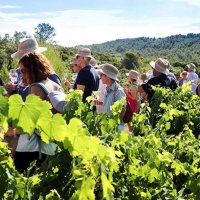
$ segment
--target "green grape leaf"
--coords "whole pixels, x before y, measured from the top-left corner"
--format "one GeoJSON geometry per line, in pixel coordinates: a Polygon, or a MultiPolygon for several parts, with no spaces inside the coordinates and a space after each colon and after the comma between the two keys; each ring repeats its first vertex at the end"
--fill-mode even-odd
{"type": "Polygon", "coordinates": [[[26,101],[24,103],[20,95],[16,94],[17,95],[12,95],[9,99],[9,119],[10,117],[13,121],[14,127],[18,127],[22,129],[23,131],[31,134],[33,133],[36,126],[37,121],[41,113],[45,112],[49,112],[49,109],[51,109],[51,107],[50,103],[46,101],[42,101],[38,96],[32,94],[27,96],[26,101]]]}
{"type": "Polygon", "coordinates": [[[153,168],[150,172],[148,179],[150,183],[154,182],[155,178],[156,179],[158,180],[160,176],[159,177],[159,173],[157,169],[155,168],[153,168]]]}
{"type": "Polygon", "coordinates": [[[171,126],[171,123],[170,122],[166,122],[165,126],[166,128],[166,130],[170,130],[171,126]]]}
{"type": "Polygon", "coordinates": [[[3,132],[3,133],[7,131],[8,129],[7,117],[3,116],[5,115],[0,114],[0,134],[2,130],[3,132]]]}
{"type": "Polygon", "coordinates": [[[8,97],[0,95],[0,113],[4,115],[5,116],[9,115],[8,114],[8,97]]]}
{"type": "Polygon", "coordinates": [[[45,197],[46,200],[59,200],[60,198],[60,196],[56,189],[53,189],[49,191],[51,192],[47,195],[45,197]]]}
{"type": "Polygon", "coordinates": [[[111,199],[109,198],[111,197],[113,192],[114,192],[114,188],[111,183],[107,178],[106,174],[104,173],[101,174],[101,178],[103,189],[103,198],[107,199],[111,199]]]}
{"type": "Polygon", "coordinates": [[[90,199],[91,200],[95,200],[94,189],[95,185],[95,181],[91,178],[93,177],[90,177],[88,178],[82,182],[81,188],[80,192],[79,197],[80,200],[90,199]]]}
{"type": "Polygon", "coordinates": [[[44,142],[48,143],[53,140],[60,141],[58,142],[64,141],[65,136],[66,138],[67,130],[67,126],[65,121],[61,114],[57,114],[53,115],[52,113],[43,113],[38,120],[37,125],[38,129],[41,133],[41,137],[44,142]]]}
{"type": "Polygon", "coordinates": [[[181,163],[179,164],[178,162],[174,161],[173,162],[171,166],[171,168],[175,170],[175,174],[178,175],[181,173],[186,174],[187,172],[185,169],[183,164],[181,163]]]}

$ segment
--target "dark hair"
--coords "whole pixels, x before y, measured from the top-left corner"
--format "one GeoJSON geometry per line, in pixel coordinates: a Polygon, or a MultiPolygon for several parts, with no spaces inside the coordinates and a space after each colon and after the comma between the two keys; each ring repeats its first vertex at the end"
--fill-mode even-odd
{"type": "Polygon", "coordinates": [[[29,75],[30,79],[30,84],[35,82],[39,82],[43,80],[44,80],[49,77],[49,76],[53,70],[51,65],[47,58],[43,55],[44,54],[33,52],[31,52],[26,54],[19,60],[19,64],[22,64],[26,70],[26,71],[29,75]]]}

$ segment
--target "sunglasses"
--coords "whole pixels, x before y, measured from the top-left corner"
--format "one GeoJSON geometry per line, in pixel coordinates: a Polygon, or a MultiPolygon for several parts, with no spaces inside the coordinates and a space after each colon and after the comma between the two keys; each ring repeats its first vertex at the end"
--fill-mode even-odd
{"type": "Polygon", "coordinates": [[[22,74],[25,74],[26,72],[26,70],[24,69],[22,69],[20,70],[22,74]]]}

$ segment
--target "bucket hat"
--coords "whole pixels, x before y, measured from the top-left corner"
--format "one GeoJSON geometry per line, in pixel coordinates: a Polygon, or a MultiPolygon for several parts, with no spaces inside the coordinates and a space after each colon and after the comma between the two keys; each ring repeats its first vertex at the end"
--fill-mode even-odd
{"type": "Polygon", "coordinates": [[[162,58],[159,58],[159,59],[155,61],[151,61],[150,64],[152,67],[154,69],[163,74],[167,75],[169,74],[169,70],[170,66],[169,61],[162,58]]]}
{"type": "Polygon", "coordinates": [[[99,73],[101,74],[105,74],[105,75],[114,80],[118,80],[117,77],[118,73],[119,73],[118,69],[114,66],[110,64],[107,63],[100,66],[102,67],[99,69],[99,73]]]}
{"type": "Polygon", "coordinates": [[[48,48],[44,47],[39,47],[39,46],[35,38],[31,37],[32,38],[24,38],[19,41],[18,46],[18,51],[12,54],[11,53],[11,58],[18,59],[20,59],[24,54],[34,51],[40,52],[41,53],[43,52],[48,48]]]}
{"type": "Polygon", "coordinates": [[[187,65],[187,68],[193,71],[196,71],[196,65],[192,63],[191,63],[187,65]]]}
{"type": "Polygon", "coordinates": [[[129,73],[126,73],[126,76],[130,76],[132,80],[133,79],[137,80],[138,79],[139,73],[138,72],[134,70],[130,70],[129,73]]]}
{"type": "Polygon", "coordinates": [[[77,55],[76,53],[76,57],[79,56],[83,57],[87,57],[92,58],[91,51],[89,48],[85,48],[83,47],[79,49],[77,55]]]}

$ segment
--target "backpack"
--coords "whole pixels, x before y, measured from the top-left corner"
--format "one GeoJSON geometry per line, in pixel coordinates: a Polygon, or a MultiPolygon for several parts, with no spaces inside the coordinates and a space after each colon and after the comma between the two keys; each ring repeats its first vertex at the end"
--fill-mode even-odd
{"type": "Polygon", "coordinates": [[[131,121],[133,114],[129,101],[128,102],[126,98],[126,105],[124,113],[123,118],[122,118],[124,123],[129,123],[131,121]]]}
{"type": "MultiPolygon", "coordinates": [[[[133,115],[133,111],[132,110],[129,102],[126,96],[126,107],[124,107],[121,113],[121,117],[124,123],[129,123],[131,120],[133,115]]],[[[114,101],[116,101],[116,93],[118,89],[118,87],[116,87],[116,89],[114,91],[114,101]]]]}

